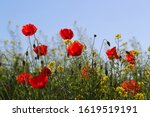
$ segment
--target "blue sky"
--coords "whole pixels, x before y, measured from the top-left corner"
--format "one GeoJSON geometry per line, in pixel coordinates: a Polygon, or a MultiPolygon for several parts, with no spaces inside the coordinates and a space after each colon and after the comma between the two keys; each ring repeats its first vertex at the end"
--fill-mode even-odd
{"type": "Polygon", "coordinates": [[[89,37],[93,37],[93,33],[98,35],[95,46],[97,49],[101,45],[102,39],[106,38],[112,42],[116,33],[121,33],[123,38],[121,38],[125,41],[135,36],[137,40],[142,44],[143,50],[146,50],[147,46],[150,45],[150,0],[0,0],[0,16],[1,14],[0,23],[0,40],[9,39],[10,37],[7,31],[7,25],[9,20],[13,21],[13,25],[17,24],[21,26],[28,23],[32,23],[36,25],[40,29],[51,38],[51,36],[55,36],[61,28],[65,27],[72,28],[74,20],[78,21],[78,25],[84,28],[87,28],[87,33],[89,37]]]}

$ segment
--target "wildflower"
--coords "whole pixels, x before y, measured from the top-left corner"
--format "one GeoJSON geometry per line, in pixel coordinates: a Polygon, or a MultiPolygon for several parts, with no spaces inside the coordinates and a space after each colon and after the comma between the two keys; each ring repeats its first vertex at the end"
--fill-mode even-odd
{"type": "Polygon", "coordinates": [[[138,83],[140,87],[144,85],[144,82],[138,82],[138,83]]]}
{"type": "Polygon", "coordinates": [[[43,88],[47,85],[48,81],[48,76],[43,74],[39,74],[41,75],[36,76],[29,80],[29,82],[32,88],[42,89],[43,88]]]}
{"type": "Polygon", "coordinates": [[[26,36],[31,36],[35,34],[37,30],[37,28],[32,24],[28,24],[22,27],[22,33],[26,36]]]}
{"type": "Polygon", "coordinates": [[[46,75],[49,76],[51,75],[51,69],[49,67],[45,66],[41,71],[40,69],[40,74],[46,75]]]}
{"type": "Polygon", "coordinates": [[[143,93],[138,93],[134,96],[136,100],[144,100],[144,96],[145,97],[143,93]]]}
{"type": "Polygon", "coordinates": [[[46,56],[47,54],[47,48],[49,48],[45,45],[39,45],[41,46],[37,46],[33,49],[35,53],[39,56],[43,56],[42,55],[46,56]]]}
{"type": "Polygon", "coordinates": [[[64,67],[62,66],[58,66],[57,69],[59,71],[64,71],[64,67]]]}
{"type": "Polygon", "coordinates": [[[137,50],[131,50],[130,53],[136,56],[137,56],[141,53],[137,50]]]}
{"type": "Polygon", "coordinates": [[[150,44],[148,47],[148,51],[150,51],[150,44]]]}
{"type": "Polygon", "coordinates": [[[119,59],[119,57],[116,50],[116,47],[114,47],[112,48],[107,50],[106,53],[109,59],[111,60],[115,59],[119,59]]]}
{"type": "Polygon", "coordinates": [[[55,64],[55,61],[51,61],[50,63],[49,61],[48,67],[50,67],[50,68],[55,66],[56,62],[55,64]]]}
{"type": "Polygon", "coordinates": [[[127,93],[124,88],[120,87],[117,87],[116,90],[119,94],[119,95],[123,97],[127,97],[127,93]]]}
{"type": "Polygon", "coordinates": [[[126,89],[124,90],[131,93],[132,94],[138,93],[141,92],[141,89],[139,85],[136,81],[132,80],[127,80],[125,81],[121,84],[122,88],[126,89]]]}
{"type": "Polygon", "coordinates": [[[118,39],[121,38],[121,34],[117,34],[114,36],[118,39]]]}
{"type": "Polygon", "coordinates": [[[135,68],[136,67],[132,64],[130,64],[125,67],[130,70],[131,70],[135,68]]]}
{"type": "Polygon", "coordinates": [[[82,52],[83,48],[83,46],[80,42],[76,41],[74,41],[74,42],[70,44],[67,48],[67,53],[72,56],[80,56],[82,52]]]}
{"type": "Polygon", "coordinates": [[[59,34],[60,34],[61,37],[65,40],[71,40],[73,38],[74,34],[72,30],[71,29],[63,28],[65,29],[61,29],[59,34]]]}
{"type": "Polygon", "coordinates": [[[135,64],[135,60],[136,60],[135,56],[130,52],[127,52],[126,57],[127,62],[129,62],[131,64],[135,64]]]}
{"type": "Polygon", "coordinates": [[[51,70],[51,73],[52,75],[55,74],[55,70],[51,70]]]}
{"type": "Polygon", "coordinates": [[[124,46],[125,46],[129,43],[125,42],[121,45],[124,46]]]}
{"type": "Polygon", "coordinates": [[[82,73],[82,77],[87,79],[89,77],[90,71],[91,69],[88,67],[84,67],[81,72],[82,73]]]}
{"type": "Polygon", "coordinates": [[[71,42],[71,40],[67,39],[64,41],[66,45],[70,44],[71,42]]]}
{"type": "Polygon", "coordinates": [[[92,51],[92,56],[93,56],[97,55],[96,51],[92,51]]]}
{"type": "Polygon", "coordinates": [[[21,74],[16,77],[16,79],[19,83],[24,84],[26,83],[27,85],[29,82],[29,81],[32,77],[32,75],[28,73],[24,72],[21,73],[21,74]]]}

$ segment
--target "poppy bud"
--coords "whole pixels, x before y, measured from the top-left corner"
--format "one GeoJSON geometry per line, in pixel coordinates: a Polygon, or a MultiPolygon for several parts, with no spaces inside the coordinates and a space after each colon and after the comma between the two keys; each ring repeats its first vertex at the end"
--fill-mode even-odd
{"type": "Polygon", "coordinates": [[[79,63],[79,69],[81,69],[82,65],[83,64],[79,63]]]}
{"type": "Polygon", "coordinates": [[[107,40],[107,45],[110,46],[110,42],[108,41],[107,40]]]}
{"type": "Polygon", "coordinates": [[[69,53],[67,53],[67,57],[69,58],[69,53]]]}
{"type": "Polygon", "coordinates": [[[33,44],[33,48],[37,47],[35,46],[37,45],[33,44]]]}
{"type": "Polygon", "coordinates": [[[22,62],[23,67],[24,65],[25,67],[25,63],[26,64],[24,60],[22,62]]]}
{"type": "Polygon", "coordinates": [[[94,37],[97,37],[96,33],[95,35],[94,33],[94,37]]]}
{"type": "Polygon", "coordinates": [[[97,65],[97,63],[95,62],[93,64],[95,68],[97,65]]]}
{"type": "Polygon", "coordinates": [[[38,61],[39,60],[39,56],[37,56],[38,61]]]}
{"type": "Polygon", "coordinates": [[[41,65],[44,66],[44,61],[41,61],[41,65]]]}
{"type": "Polygon", "coordinates": [[[130,52],[128,51],[126,51],[126,54],[130,54],[130,52]]]}
{"type": "Polygon", "coordinates": [[[26,51],[26,56],[28,56],[28,51],[26,51]]]}

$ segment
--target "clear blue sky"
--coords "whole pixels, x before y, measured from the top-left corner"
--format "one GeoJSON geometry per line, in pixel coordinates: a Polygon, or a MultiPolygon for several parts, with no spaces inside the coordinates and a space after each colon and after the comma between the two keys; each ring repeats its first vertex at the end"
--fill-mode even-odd
{"type": "Polygon", "coordinates": [[[19,24],[21,26],[28,23],[33,23],[50,37],[55,35],[61,28],[66,27],[71,28],[75,19],[78,23],[78,25],[87,28],[87,32],[89,37],[93,37],[93,33],[98,35],[96,42],[96,49],[101,43],[102,39],[106,38],[113,42],[113,38],[116,33],[121,33],[124,40],[127,40],[135,36],[142,46],[145,51],[147,47],[150,43],[150,0],[0,0],[0,40],[10,38],[7,29],[7,24],[10,19],[14,25],[19,24]]]}

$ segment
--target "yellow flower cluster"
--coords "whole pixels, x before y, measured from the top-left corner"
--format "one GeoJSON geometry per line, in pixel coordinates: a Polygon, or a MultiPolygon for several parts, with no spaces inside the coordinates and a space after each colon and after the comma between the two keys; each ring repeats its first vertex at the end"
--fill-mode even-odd
{"type": "Polygon", "coordinates": [[[116,90],[120,96],[125,97],[127,97],[127,93],[124,88],[120,87],[117,87],[116,90]]]}
{"type": "Polygon", "coordinates": [[[136,56],[137,56],[141,53],[137,50],[133,50],[131,51],[133,55],[134,54],[136,56]]]}
{"type": "Polygon", "coordinates": [[[117,34],[114,36],[118,39],[121,38],[121,34],[117,34]]]}
{"type": "Polygon", "coordinates": [[[141,88],[144,84],[144,82],[138,82],[138,83],[141,88]]]}
{"type": "Polygon", "coordinates": [[[57,70],[62,72],[63,70],[64,72],[64,67],[63,66],[59,66],[58,65],[57,70]]]}
{"type": "Polygon", "coordinates": [[[144,100],[145,97],[143,93],[138,93],[134,96],[136,100],[144,100]]]}
{"type": "Polygon", "coordinates": [[[56,62],[55,64],[55,61],[51,61],[50,63],[49,61],[48,67],[50,67],[50,68],[55,66],[56,62]]]}
{"type": "Polygon", "coordinates": [[[125,68],[121,69],[121,72],[127,72],[132,70],[136,67],[132,64],[128,64],[125,68]]]}
{"type": "Polygon", "coordinates": [[[108,85],[107,87],[107,82],[109,79],[109,77],[107,76],[103,76],[100,80],[100,91],[104,93],[107,91],[108,85]]]}
{"type": "Polygon", "coordinates": [[[150,78],[150,70],[145,70],[145,73],[144,71],[145,78],[150,78]]]}

